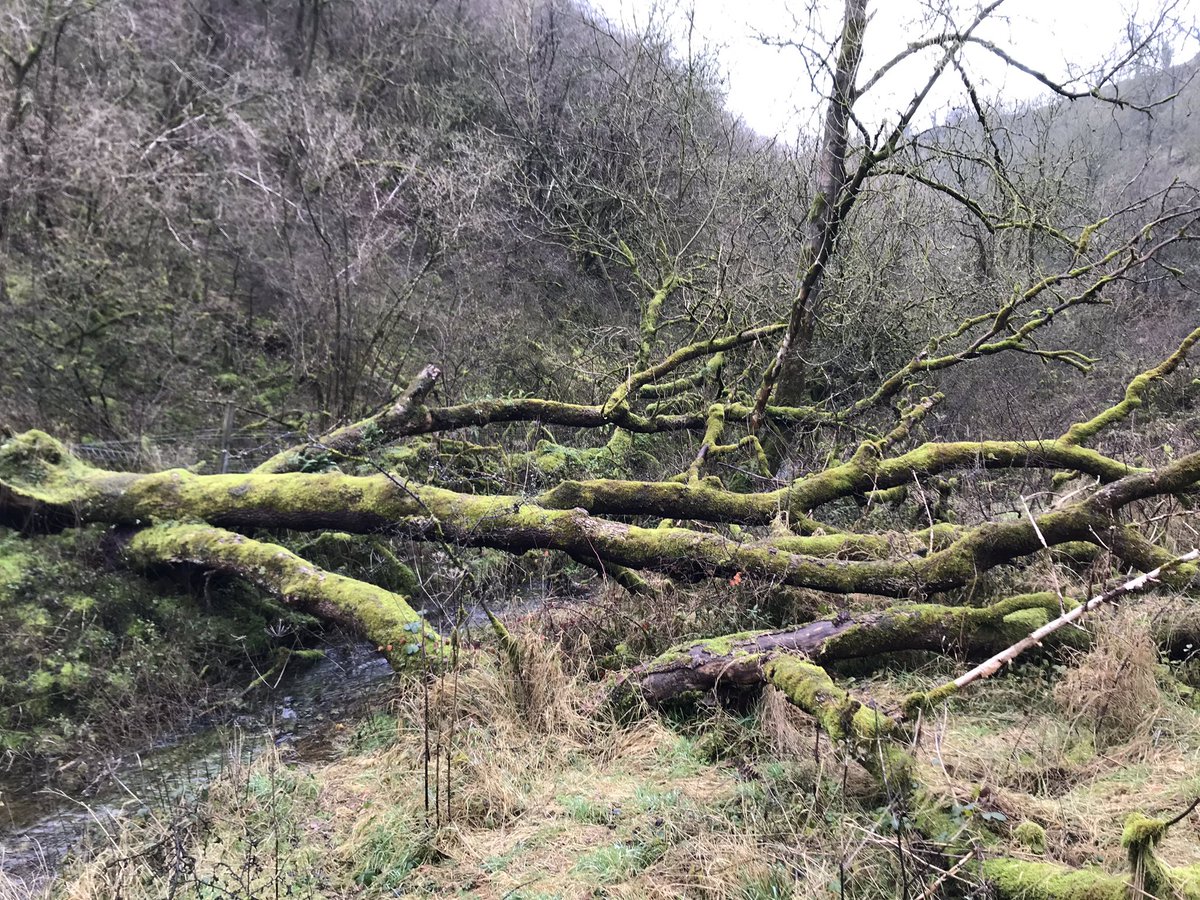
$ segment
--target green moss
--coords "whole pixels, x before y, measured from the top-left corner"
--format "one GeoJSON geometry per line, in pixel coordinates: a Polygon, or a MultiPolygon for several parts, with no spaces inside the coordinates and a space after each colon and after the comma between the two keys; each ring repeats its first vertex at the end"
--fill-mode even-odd
{"type": "Polygon", "coordinates": [[[855,708],[847,703],[848,695],[835,685],[828,673],[821,667],[794,656],[781,656],[770,660],[764,668],[764,675],[770,683],[785,694],[793,703],[821,719],[826,732],[833,740],[845,740],[848,736],[846,714],[852,715],[855,708]]]}
{"type": "MultiPolygon", "coordinates": [[[[1154,855],[1153,849],[1166,833],[1166,822],[1134,813],[1126,821],[1121,843],[1128,849],[1132,876],[1115,876],[1094,868],[1070,869],[1054,864],[1011,859],[991,859],[984,862],[984,875],[993,885],[1000,900],[1124,900],[1135,893],[1140,897],[1180,900],[1200,900],[1200,867],[1173,869],[1162,864],[1154,855]]],[[[1036,852],[1044,852],[1044,833],[1039,826],[1025,821],[1014,833],[1014,838],[1036,852]]]]}
{"type": "Polygon", "coordinates": [[[1160,900],[1200,900],[1200,866],[1193,865],[1173,870],[1152,858],[1140,871],[1143,879],[1140,890],[1135,890],[1128,875],[1111,875],[1100,869],[1069,869],[1050,863],[1032,863],[1022,859],[987,859],[983,865],[984,875],[996,890],[996,897],[1001,900],[1125,900],[1135,893],[1142,898],[1156,898],[1160,900]]]}
{"type": "Polygon", "coordinates": [[[11,438],[0,444],[0,479],[24,485],[39,485],[48,480],[54,467],[61,465],[69,456],[65,445],[44,432],[33,430],[11,438]]]}
{"type": "Polygon", "coordinates": [[[1178,896],[1178,892],[1172,890],[1172,879],[1166,868],[1154,853],[1154,849],[1166,834],[1167,824],[1165,820],[1147,817],[1139,813],[1134,813],[1127,817],[1120,842],[1127,850],[1129,864],[1135,881],[1145,893],[1157,897],[1178,896]]]}
{"type": "Polygon", "coordinates": [[[1200,863],[1185,867],[1167,869],[1167,875],[1170,880],[1171,889],[1188,900],[1197,900],[1200,896],[1200,863]]]}
{"type": "Polygon", "coordinates": [[[1096,760],[1098,754],[1095,733],[1090,730],[1081,730],[1064,750],[1064,760],[1073,767],[1082,767],[1096,760]]]}
{"type": "MultiPolygon", "coordinates": [[[[953,645],[969,645],[975,650],[992,649],[999,650],[1011,645],[1048,621],[1051,613],[1057,615],[1060,602],[1056,594],[1045,592],[1012,597],[986,607],[946,606],[934,604],[896,604],[885,613],[852,626],[830,638],[813,656],[818,659],[870,658],[898,650],[925,649],[942,651],[953,645]]],[[[929,702],[940,702],[941,696],[929,702]]]]}
{"type": "Polygon", "coordinates": [[[172,583],[151,581],[106,565],[103,529],[80,529],[49,536],[21,537],[0,527],[0,631],[5,637],[4,653],[0,654],[0,742],[5,748],[32,754],[71,753],[86,743],[107,746],[193,714],[194,698],[211,690],[213,680],[241,681],[241,667],[269,657],[275,640],[265,629],[281,620],[293,630],[311,626],[310,619],[243,593],[216,578],[208,583],[204,600],[196,599],[172,583]]]}
{"type": "Polygon", "coordinates": [[[852,733],[856,739],[872,741],[887,737],[895,732],[895,724],[891,719],[876,709],[865,705],[859,705],[854,713],[852,721],[852,733]]]}
{"type": "Polygon", "coordinates": [[[26,542],[19,539],[15,534],[0,528],[0,604],[6,604],[13,596],[17,587],[26,576],[34,561],[33,556],[28,551],[26,542]]]}
{"type": "Polygon", "coordinates": [[[1128,882],[1126,878],[1111,875],[1099,869],[1089,868],[1075,870],[1052,864],[1005,858],[984,860],[983,875],[991,883],[999,900],[1128,900],[1128,882]]]}
{"type": "Polygon", "coordinates": [[[937,803],[922,802],[917,804],[910,814],[911,821],[917,832],[926,837],[948,846],[956,846],[963,831],[962,819],[937,803]]]}
{"type": "Polygon", "coordinates": [[[91,469],[70,454],[63,443],[43,432],[33,430],[13,437],[0,444],[0,484],[7,484],[14,495],[29,497],[48,504],[77,504],[87,501],[86,488],[77,482],[91,469]]]}
{"type": "Polygon", "coordinates": [[[1042,854],[1046,852],[1046,834],[1043,826],[1031,821],[1023,821],[1013,830],[1013,838],[1018,844],[1035,853],[1042,854]]]}
{"type": "Polygon", "coordinates": [[[646,665],[645,671],[653,671],[663,668],[668,668],[697,655],[708,655],[714,657],[730,656],[740,652],[744,654],[751,651],[744,648],[738,648],[739,643],[748,645],[763,634],[771,633],[768,629],[733,633],[703,640],[680,643],[669,648],[646,665]]]}
{"type": "Polygon", "coordinates": [[[440,638],[401,596],[369,583],[327,572],[278,545],[256,541],[239,534],[203,525],[169,524],[142,530],[128,543],[130,557],[146,566],[168,562],[195,562],[243,576],[286,602],[329,618],[342,619],[378,645],[397,671],[423,667],[429,658],[440,659],[444,649],[440,638]]]}
{"type": "Polygon", "coordinates": [[[1188,335],[1174,352],[1159,364],[1135,377],[1130,381],[1123,399],[1090,420],[1074,424],[1059,440],[1074,445],[1090,439],[1106,428],[1126,418],[1142,405],[1145,392],[1153,382],[1171,373],[1184,359],[1193,345],[1200,340],[1200,327],[1188,335]]]}
{"type": "Polygon", "coordinates": [[[904,484],[880,490],[867,492],[866,496],[870,502],[878,504],[894,504],[899,503],[906,499],[908,494],[908,485],[904,484]]]}
{"type": "Polygon", "coordinates": [[[1013,612],[1004,616],[1002,620],[1002,626],[1013,639],[1014,643],[1022,639],[1043,626],[1050,620],[1047,610],[1039,608],[1030,608],[1013,612]]]}
{"type": "Polygon", "coordinates": [[[1121,841],[1122,846],[1127,848],[1131,853],[1144,851],[1155,847],[1166,833],[1166,822],[1160,819],[1150,818],[1138,813],[1133,813],[1127,819],[1124,826],[1121,841]]]}
{"type": "Polygon", "coordinates": [[[767,681],[785,694],[792,703],[814,716],[832,740],[844,743],[880,781],[892,787],[906,790],[911,780],[912,758],[893,738],[897,736],[895,722],[877,710],[861,704],[833,682],[828,673],[821,667],[795,656],[781,655],[773,658],[764,665],[764,676],[767,681]]]}

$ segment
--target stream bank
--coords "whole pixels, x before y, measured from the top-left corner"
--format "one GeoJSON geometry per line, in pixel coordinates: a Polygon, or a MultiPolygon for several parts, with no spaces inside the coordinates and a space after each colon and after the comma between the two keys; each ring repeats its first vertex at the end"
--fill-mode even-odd
{"type": "Polygon", "coordinates": [[[76,760],[47,780],[46,773],[16,772],[0,773],[0,871],[31,892],[51,878],[71,852],[85,850],[89,841],[103,841],[115,823],[127,817],[147,814],[150,809],[164,810],[200,797],[207,786],[232,762],[248,762],[269,746],[279,746],[291,761],[314,762],[331,758],[340,723],[386,707],[395,678],[388,663],[368,644],[332,635],[323,658],[302,670],[286,671],[278,682],[249,696],[242,709],[183,733],[164,735],[151,745],[133,749],[118,757],[88,762],[88,776],[78,779],[69,769],[86,764],[76,760]]]}

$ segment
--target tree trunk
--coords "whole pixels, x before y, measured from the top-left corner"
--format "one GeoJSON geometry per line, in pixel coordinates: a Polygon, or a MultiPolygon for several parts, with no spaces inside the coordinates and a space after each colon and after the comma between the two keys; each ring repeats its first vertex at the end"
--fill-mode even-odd
{"type": "Polygon", "coordinates": [[[842,222],[843,192],[846,187],[846,159],[852,110],[856,97],[856,80],[862,57],[863,39],[867,23],[867,0],[846,0],[839,51],[817,159],[814,197],[805,220],[805,244],[799,264],[797,293],[791,308],[787,331],[774,365],[777,370],[775,393],[777,403],[787,406],[803,403],[806,395],[810,351],[821,287],[826,267],[835,247],[842,222]]]}

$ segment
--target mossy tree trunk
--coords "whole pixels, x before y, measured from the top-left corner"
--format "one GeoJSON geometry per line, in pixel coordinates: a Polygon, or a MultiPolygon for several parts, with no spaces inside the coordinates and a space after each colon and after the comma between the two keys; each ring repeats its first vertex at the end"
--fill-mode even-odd
{"type": "MultiPolygon", "coordinates": [[[[811,541],[772,536],[749,540],[679,526],[647,528],[594,514],[590,507],[637,509],[639,497],[645,511],[671,519],[688,519],[698,498],[718,520],[743,521],[765,516],[764,495],[744,495],[707,487],[692,489],[670,483],[606,483],[607,503],[592,503],[586,483],[556,488],[539,497],[471,495],[405,481],[385,473],[369,476],[297,473],[204,476],[178,470],[143,475],[96,470],[70,458],[61,444],[37,432],[7,441],[0,452],[0,473],[14,472],[0,481],[0,521],[56,527],[91,521],[130,526],[197,519],[220,528],[280,528],[371,533],[385,528],[418,539],[523,552],[543,548],[635,569],[647,569],[690,580],[738,574],[837,593],[867,593],[895,597],[944,592],[972,583],[979,573],[1054,545],[1080,542],[1105,545],[1129,565],[1146,572],[1173,557],[1117,518],[1120,509],[1141,499],[1191,490],[1200,480],[1200,453],[1190,454],[1158,470],[1124,476],[1082,500],[1031,519],[990,522],[961,532],[942,548],[895,558],[831,559],[850,539],[811,541]]],[[[807,502],[857,493],[856,477],[842,477],[807,494],[807,502]]],[[[1174,570],[1172,578],[1185,581],[1195,576],[1194,565],[1174,570]]],[[[942,445],[929,445],[929,455],[936,458],[942,445]]]]}

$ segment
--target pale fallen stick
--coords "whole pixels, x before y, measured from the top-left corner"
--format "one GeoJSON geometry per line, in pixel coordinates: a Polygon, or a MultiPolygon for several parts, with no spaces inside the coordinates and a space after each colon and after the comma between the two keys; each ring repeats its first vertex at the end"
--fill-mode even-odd
{"type": "Polygon", "coordinates": [[[1092,599],[1042,626],[1020,641],[997,654],[955,679],[952,683],[930,693],[939,695],[953,693],[979,679],[991,676],[1026,650],[1039,645],[1045,638],[1059,629],[1074,622],[1088,612],[1129,594],[1143,590],[1157,582],[1163,572],[1184,563],[1200,559],[1200,548],[1191,551],[1157,568],[1138,576],[1115,588],[1092,599]]]}

